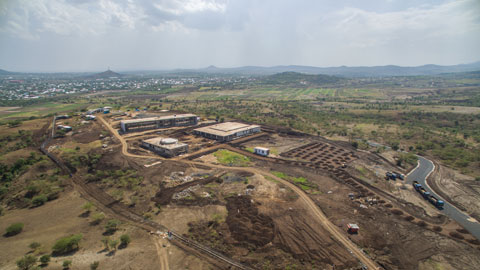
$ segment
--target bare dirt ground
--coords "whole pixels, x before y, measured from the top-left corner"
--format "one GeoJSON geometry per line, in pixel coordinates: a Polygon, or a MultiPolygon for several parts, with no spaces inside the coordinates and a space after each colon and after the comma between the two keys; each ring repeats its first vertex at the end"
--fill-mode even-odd
{"type": "MultiPolygon", "coordinates": [[[[301,201],[306,194],[292,192],[296,187],[262,175],[264,171],[281,171],[293,177],[303,177],[315,185],[305,191],[338,228],[342,237],[348,237],[359,246],[371,257],[387,269],[435,269],[439,267],[452,267],[456,269],[474,269],[479,262],[480,254],[476,247],[436,232],[434,226],[399,210],[395,204],[387,201],[370,204],[364,200],[371,198],[381,199],[362,185],[332,179],[331,169],[322,171],[322,166],[305,167],[293,164],[274,164],[266,160],[255,160],[256,167],[244,172],[232,171],[227,168],[208,170],[193,162],[179,162],[149,158],[125,157],[118,143],[122,139],[110,138],[108,149],[91,149],[103,153],[97,165],[102,170],[134,170],[141,179],[140,186],[131,193],[139,199],[132,209],[150,218],[248,265],[263,269],[331,269],[334,263],[337,269],[356,269],[359,265],[358,261],[325,227],[301,201]],[[346,223],[358,223],[361,229],[359,235],[347,235],[346,223]],[[163,205],[154,200],[164,195],[169,198],[163,205]],[[206,174],[218,176],[222,181],[209,181],[206,174]],[[348,193],[354,193],[357,198],[349,200],[348,193]],[[159,162],[153,166],[143,166],[159,162]]],[[[80,217],[82,200],[74,206],[61,199],[30,211],[36,211],[58,203],[64,205],[78,221],[65,217],[66,224],[78,229],[67,228],[57,230],[62,233],[83,232],[88,249],[83,247],[73,255],[74,267],[87,268],[92,259],[107,257],[101,264],[123,269],[125,265],[132,269],[162,269],[167,265],[172,269],[207,269],[214,267],[204,260],[190,255],[156,236],[151,236],[126,224],[120,229],[135,235],[132,245],[110,257],[98,252],[102,247],[98,237],[103,230],[101,226],[91,226],[86,218],[80,217]],[[121,252],[129,252],[130,247],[136,254],[124,254],[126,259],[117,259],[121,252]],[[137,242],[143,249],[135,249],[137,242]]],[[[298,153],[305,162],[316,162],[315,158],[323,158],[321,148],[324,143],[309,146],[304,135],[284,142],[282,150],[287,151],[303,146],[298,153]]],[[[77,140],[72,136],[56,141],[59,145],[64,144],[68,145],[74,140],[78,143],[90,143],[99,139],[102,133],[89,133],[87,128],[78,128],[82,137],[77,140]]],[[[335,145],[324,161],[338,166],[343,160],[342,154],[351,151],[335,145]]],[[[445,231],[455,228],[453,223],[436,226],[445,231]]],[[[249,143],[271,143],[267,136],[249,143]]],[[[382,164],[380,160],[363,163],[364,167],[382,164]]],[[[107,190],[113,188],[103,183],[91,183],[107,190]]],[[[14,257],[7,260],[7,265],[14,266],[14,257]]],[[[369,159],[368,155],[359,154],[360,159],[369,159]]],[[[273,135],[274,140],[279,142],[283,139],[273,135]]],[[[51,232],[45,231],[44,235],[49,236],[51,232]]],[[[24,249],[29,249],[26,241],[24,249]]],[[[88,173],[80,170],[80,174],[88,173]]]]}
{"type": "Polygon", "coordinates": [[[446,258],[451,263],[461,267],[456,269],[475,269],[480,251],[471,246],[440,234],[425,229],[418,220],[407,221],[405,214],[399,215],[401,211],[390,211],[387,204],[369,205],[365,203],[366,208],[359,207],[358,202],[346,200],[349,190],[339,186],[335,191],[335,186],[331,188],[332,192],[329,196],[314,195],[315,200],[329,218],[340,227],[345,228],[347,223],[357,223],[360,227],[360,233],[349,237],[360,246],[386,269],[417,269],[420,263],[435,256],[446,258]]]}
{"type": "Polygon", "coordinates": [[[269,148],[272,156],[278,156],[279,153],[286,152],[290,150],[301,146],[308,143],[310,141],[305,138],[295,138],[286,136],[282,136],[277,134],[272,134],[272,135],[259,138],[242,144],[243,147],[253,148],[257,146],[265,147],[269,148]]]}
{"type": "Polygon", "coordinates": [[[467,175],[464,175],[454,170],[436,163],[437,168],[429,179],[436,190],[439,190],[445,198],[453,202],[461,210],[465,211],[470,215],[480,222],[480,182],[467,175]]]}
{"type": "MultiPolygon", "coordinates": [[[[348,199],[348,194],[352,193],[356,196],[359,195],[358,190],[341,184],[328,177],[308,172],[299,168],[289,167],[284,165],[273,168],[296,176],[304,176],[310,181],[318,184],[319,193],[310,195],[318,204],[332,222],[345,230],[348,223],[357,223],[360,227],[361,232],[357,235],[348,236],[361,247],[386,269],[416,269],[421,266],[425,269],[438,269],[433,267],[427,268],[433,265],[447,266],[454,264],[462,269],[475,269],[475,263],[469,262],[469,258],[474,258],[479,252],[475,245],[471,245],[464,241],[459,241],[449,236],[449,232],[454,232],[459,228],[458,224],[449,222],[443,225],[431,225],[400,210],[394,210],[391,202],[370,204],[366,201],[369,197],[352,200],[348,199]],[[449,260],[449,264],[443,264],[444,260],[449,260]],[[433,263],[423,264],[425,260],[433,263]],[[435,232],[440,229],[441,233],[435,232]]],[[[435,216],[437,211],[433,210],[429,214],[435,216]]]]}
{"type": "Polygon", "coordinates": [[[83,237],[78,252],[65,256],[53,257],[47,269],[62,269],[61,263],[65,260],[73,260],[72,269],[88,269],[90,264],[94,261],[99,261],[102,269],[156,269],[157,259],[155,248],[146,232],[125,224],[111,237],[116,238],[125,233],[131,235],[132,241],[127,248],[118,250],[115,254],[108,255],[100,241],[102,237],[104,222],[96,226],[92,226],[88,217],[81,216],[84,211],[81,206],[86,202],[75,192],[65,193],[58,199],[38,208],[14,210],[1,217],[0,231],[4,231],[7,226],[15,222],[21,222],[25,224],[24,230],[20,234],[10,237],[2,237],[0,244],[0,269],[17,269],[15,261],[31,251],[29,244],[33,242],[38,242],[42,245],[35,255],[46,254],[50,253],[55,241],[64,236],[81,233],[83,237]]]}

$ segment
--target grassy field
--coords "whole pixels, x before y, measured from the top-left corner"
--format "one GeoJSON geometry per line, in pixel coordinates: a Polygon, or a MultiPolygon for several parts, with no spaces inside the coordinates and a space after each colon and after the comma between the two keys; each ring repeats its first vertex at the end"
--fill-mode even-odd
{"type": "Polygon", "coordinates": [[[0,121],[3,121],[17,119],[22,119],[33,117],[40,117],[45,116],[50,114],[61,113],[66,113],[80,110],[87,107],[89,105],[84,103],[79,103],[67,104],[50,102],[39,105],[35,105],[19,108],[21,107],[17,107],[14,111],[0,112],[0,121]]]}
{"type": "Polygon", "coordinates": [[[225,165],[234,166],[247,166],[251,163],[249,158],[240,154],[224,149],[222,149],[215,152],[214,155],[217,159],[218,162],[225,165]]]}

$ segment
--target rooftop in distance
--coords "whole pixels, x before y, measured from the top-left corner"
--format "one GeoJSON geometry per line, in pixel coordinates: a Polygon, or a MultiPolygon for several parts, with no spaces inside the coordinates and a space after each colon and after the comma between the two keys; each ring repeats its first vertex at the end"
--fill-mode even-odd
{"type": "Polygon", "coordinates": [[[210,126],[199,128],[194,131],[199,132],[200,132],[212,134],[223,137],[225,136],[229,136],[239,132],[246,131],[251,129],[260,128],[260,126],[256,125],[251,125],[235,122],[226,122],[224,123],[218,124],[210,126]]]}
{"type": "Polygon", "coordinates": [[[121,123],[125,123],[126,124],[130,123],[145,122],[150,121],[167,120],[175,118],[180,118],[197,117],[197,115],[193,114],[179,114],[175,115],[161,116],[156,117],[142,118],[138,119],[122,120],[121,123]]]}

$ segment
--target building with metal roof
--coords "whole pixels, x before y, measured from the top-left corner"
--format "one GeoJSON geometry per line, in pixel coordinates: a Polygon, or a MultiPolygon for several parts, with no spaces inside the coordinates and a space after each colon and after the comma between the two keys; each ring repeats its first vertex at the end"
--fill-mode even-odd
{"type": "Polygon", "coordinates": [[[256,125],[252,125],[235,122],[226,122],[224,123],[218,124],[200,128],[194,129],[194,134],[202,136],[207,138],[216,140],[221,141],[230,141],[234,139],[250,135],[261,131],[260,126],[256,125]]]}
{"type": "Polygon", "coordinates": [[[165,128],[179,126],[183,126],[196,125],[198,122],[198,117],[193,114],[177,114],[179,115],[174,115],[144,118],[127,120],[123,120],[120,122],[121,130],[124,132],[136,132],[145,130],[165,128]]]}
{"type": "Polygon", "coordinates": [[[142,140],[142,147],[143,147],[165,157],[173,157],[188,152],[188,145],[180,142],[176,139],[172,138],[167,138],[157,137],[152,139],[142,140]]]}

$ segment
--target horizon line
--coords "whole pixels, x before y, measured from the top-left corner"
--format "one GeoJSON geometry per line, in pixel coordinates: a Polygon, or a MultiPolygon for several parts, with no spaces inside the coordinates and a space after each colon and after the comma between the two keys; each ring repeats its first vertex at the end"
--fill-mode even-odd
{"type": "Polygon", "coordinates": [[[112,71],[117,73],[122,72],[130,72],[165,71],[188,70],[199,70],[211,68],[224,69],[234,69],[250,67],[264,68],[285,67],[304,67],[325,69],[332,68],[362,68],[381,67],[385,67],[392,66],[404,68],[411,68],[427,66],[431,66],[449,67],[463,65],[468,65],[473,64],[480,63],[480,60],[470,62],[446,65],[427,63],[429,64],[415,65],[398,65],[394,64],[378,65],[354,65],[324,66],[302,65],[294,64],[272,65],[269,66],[265,65],[247,65],[227,67],[221,67],[214,65],[210,65],[202,67],[182,68],[183,67],[171,68],[148,68],[126,69],[121,68],[117,69],[112,69],[110,65],[106,70],[99,70],[77,71],[16,71],[8,69],[4,69],[0,67],[0,71],[1,70],[13,73],[25,73],[30,74],[34,73],[41,74],[69,73],[99,73],[108,71],[112,71]]]}

